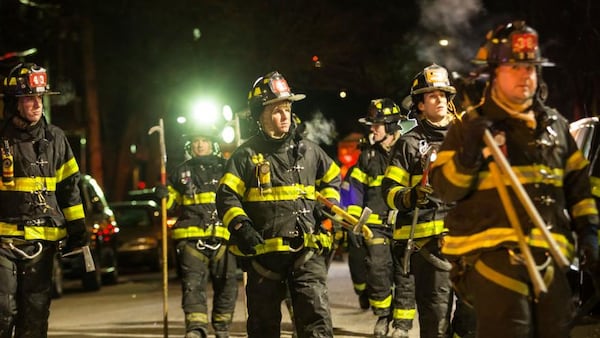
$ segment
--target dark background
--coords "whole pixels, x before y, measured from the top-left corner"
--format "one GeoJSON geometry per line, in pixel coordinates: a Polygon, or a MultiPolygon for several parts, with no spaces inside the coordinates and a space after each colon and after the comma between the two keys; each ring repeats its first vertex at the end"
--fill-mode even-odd
{"type": "Polygon", "coordinates": [[[148,136],[148,129],[164,118],[170,167],[184,159],[180,135],[185,132],[174,121],[175,117],[188,113],[190,101],[197,96],[211,97],[221,104],[229,104],[235,113],[245,110],[247,93],[256,78],[272,70],[280,70],[296,93],[307,93],[307,99],[294,105],[294,111],[307,123],[320,116],[317,130],[331,144],[322,144],[335,158],[335,142],[351,132],[363,131],[355,120],[363,115],[371,98],[389,97],[399,103],[407,93],[412,77],[434,61],[461,75],[472,69],[470,62],[488,30],[514,19],[523,19],[538,31],[543,55],[556,63],[556,67],[543,69],[550,91],[548,102],[571,120],[598,114],[600,107],[600,61],[599,2],[594,0],[571,0],[491,1],[477,0],[387,1],[238,0],[107,0],[103,1],[81,0],[0,0],[0,54],[36,47],[37,52],[24,58],[8,58],[0,62],[3,75],[10,65],[21,60],[36,62],[48,69],[52,87],[64,94],[53,99],[49,112],[52,122],[79,135],[88,135],[91,127],[99,133],[100,147],[89,144],[86,148],[100,149],[102,161],[99,167],[83,159],[84,170],[98,176],[111,200],[122,199],[138,178],[152,185],[158,178],[159,163],[157,137],[148,136]],[[97,124],[90,116],[90,92],[97,94],[97,124]],[[438,44],[439,38],[450,39],[447,48],[438,44]],[[349,94],[344,100],[337,95],[342,88],[349,94]],[[137,154],[130,155],[131,144],[137,145],[137,154]],[[313,56],[318,56],[320,67],[316,67],[313,56]]]}

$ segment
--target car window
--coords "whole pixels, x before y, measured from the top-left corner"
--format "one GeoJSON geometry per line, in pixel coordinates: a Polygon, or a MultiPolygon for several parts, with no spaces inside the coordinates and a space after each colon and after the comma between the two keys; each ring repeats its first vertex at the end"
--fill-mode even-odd
{"type": "Polygon", "coordinates": [[[113,208],[114,213],[118,224],[121,229],[134,228],[141,228],[150,227],[152,224],[151,220],[146,210],[141,209],[129,208],[113,208]]]}

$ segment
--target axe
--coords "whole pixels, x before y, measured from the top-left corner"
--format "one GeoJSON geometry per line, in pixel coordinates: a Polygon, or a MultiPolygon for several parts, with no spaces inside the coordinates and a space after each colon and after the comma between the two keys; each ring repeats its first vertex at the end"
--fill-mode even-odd
{"type": "Polygon", "coordinates": [[[66,257],[71,256],[78,254],[83,254],[84,263],[86,272],[90,272],[95,271],[95,266],[94,262],[89,246],[86,245],[62,255],[62,257],[66,257]]]}
{"type": "Polygon", "coordinates": [[[368,240],[373,238],[373,234],[371,230],[367,227],[366,223],[373,210],[367,207],[363,208],[363,211],[358,219],[341,208],[330,201],[325,197],[318,192],[316,192],[317,201],[321,203],[329,209],[336,215],[342,218],[344,222],[339,222],[339,220],[335,219],[334,220],[341,224],[346,229],[358,234],[362,232],[364,238],[368,240]]]}

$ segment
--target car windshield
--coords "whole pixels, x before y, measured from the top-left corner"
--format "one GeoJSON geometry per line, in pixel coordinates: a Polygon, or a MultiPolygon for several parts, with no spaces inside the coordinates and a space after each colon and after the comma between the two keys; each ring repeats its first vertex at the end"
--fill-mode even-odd
{"type": "Polygon", "coordinates": [[[144,227],[151,227],[151,221],[149,216],[146,210],[142,209],[130,208],[113,208],[114,213],[117,221],[121,229],[127,228],[144,227]]]}

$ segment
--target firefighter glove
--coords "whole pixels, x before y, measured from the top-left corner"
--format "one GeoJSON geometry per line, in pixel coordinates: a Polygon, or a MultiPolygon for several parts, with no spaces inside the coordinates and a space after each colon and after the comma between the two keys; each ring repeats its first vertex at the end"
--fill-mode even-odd
{"type": "Polygon", "coordinates": [[[582,264],[584,268],[588,271],[596,278],[600,276],[595,275],[598,271],[598,263],[599,255],[598,242],[597,227],[590,225],[583,227],[577,231],[580,256],[582,259],[582,264]]]}
{"type": "Polygon", "coordinates": [[[77,249],[81,247],[89,245],[90,241],[90,235],[87,230],[84,219],[78,219],[80,220],[71,221],[67,223],[67,229],[68,235],[67,239],[65,243],[64,252],[67,253],[77,249]]]}
{"type": "Polygon", "coordinates": [[[406,209],[413,209],[416,207],[423,207],[429,204],[429,197],[433,192],[433,188],[428,185],[417,185],[409,190],[404,194],[402,203],[406,209]]]}
{"type": "Polygon", "coordinates": [[[483,138],[484,132],[491,127],[491,121],[483,117],[475,117],[465,116],[462,122],[461,130],[462,132],[462,146],[458,153],[458,159],[461,165],[467,168],[474,168],[482,162],[482,150],[485,144],[483,138]]]}
{"type": "Polygon", "coordinates": [[[169,192],[167,186],[160,184],[156,186],[155,185],[154,192],[155,196],[159,199],[168,198],[169,192]]]}
{"type": "Polygon", "coordinates": [[[248,221],[242,221],[242,222],[234,226],[231,233],[235,240],[235,242],[242,253],[246,255],[254,254],[256,253],[255,246],[264,243],[264,240],[260,234],[253,228],[252,224],[248,221]]]}

